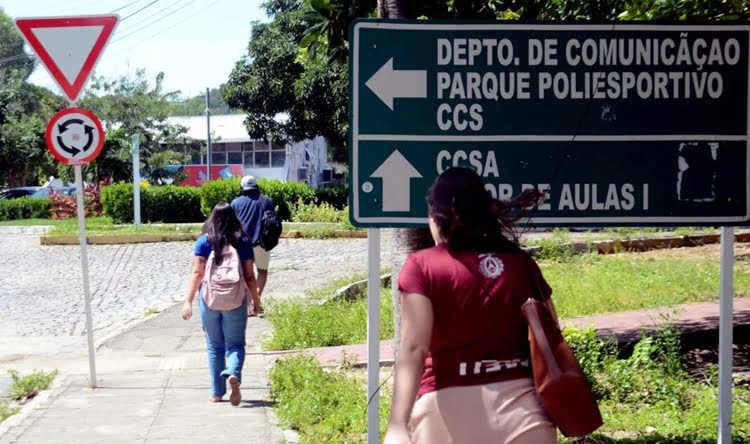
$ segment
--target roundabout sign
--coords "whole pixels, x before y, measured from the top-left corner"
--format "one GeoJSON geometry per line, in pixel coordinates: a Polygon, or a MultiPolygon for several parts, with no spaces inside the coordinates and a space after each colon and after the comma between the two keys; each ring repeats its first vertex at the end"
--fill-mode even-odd
{"type": "Polygon", "coordinates": [[[49,151],[61,162],[68,165],[82,165],[93,161],[101,152],[104,144],[105,136],[102,126],[98,118],[91,112],[82,108],[75,107],[62,110],[53,116],[48,123],[45,139],[49,151]]]}

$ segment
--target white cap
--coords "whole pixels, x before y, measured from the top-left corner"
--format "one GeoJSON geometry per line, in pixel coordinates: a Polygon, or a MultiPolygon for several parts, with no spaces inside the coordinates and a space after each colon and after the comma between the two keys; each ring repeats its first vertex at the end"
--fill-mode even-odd
{"type": "Polygon", "coordinates": [[[249,190],[256,189],[258,188],[256,180],[254,176],[250,175],[245,175],[241,180],[241,188],[244,190],[249,190]]]}

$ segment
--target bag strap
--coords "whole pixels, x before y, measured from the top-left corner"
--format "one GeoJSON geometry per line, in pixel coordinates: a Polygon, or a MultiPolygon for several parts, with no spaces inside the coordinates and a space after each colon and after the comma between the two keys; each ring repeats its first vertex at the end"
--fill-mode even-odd
{"type": "Polygon", "coordinates": [[[543,291],[539,277],[536,272],[537,268],[535,265],[534,260],[529,253],[523,252],[526,256],[527,261],[527,265],[529,269],[529,273],[528,274],[530,283],[531,293],[530,298],[537,300],[544,303],[543,295],[543,291]]]}

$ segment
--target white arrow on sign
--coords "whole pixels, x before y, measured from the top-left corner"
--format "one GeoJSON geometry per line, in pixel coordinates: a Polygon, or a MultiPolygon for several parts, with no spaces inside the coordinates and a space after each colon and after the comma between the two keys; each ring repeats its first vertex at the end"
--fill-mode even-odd
{"type": "Polygon", "coordinates": [[[393,102],[394,98],[427,98],[427,71],[423,70],[393,70],[393,58],[390,58],[365,84],[389,109],[393,110],[393,102]]]}
{"type": "Polygon", "coordinates": [[[412,178],[421,178],[423,177],[399,151],[395,150],[373,173],[370,177],[382,178],[383,186],[383,196],[382,200],[384,212],[404,212],[410,210],[410,182],[412,178]]]}

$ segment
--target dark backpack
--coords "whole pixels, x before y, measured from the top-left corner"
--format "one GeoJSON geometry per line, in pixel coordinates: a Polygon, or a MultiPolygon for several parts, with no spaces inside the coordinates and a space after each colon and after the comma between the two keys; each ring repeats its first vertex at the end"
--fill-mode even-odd
{"type": "Polygon", "coordinates": [[[282,223],[276,215],[272,201],[268,198],[264,196],[263,199],[260,233],[260,246],[264,248],[266,251],[270,251],[278,244],[282,229],[282,223]]]}

